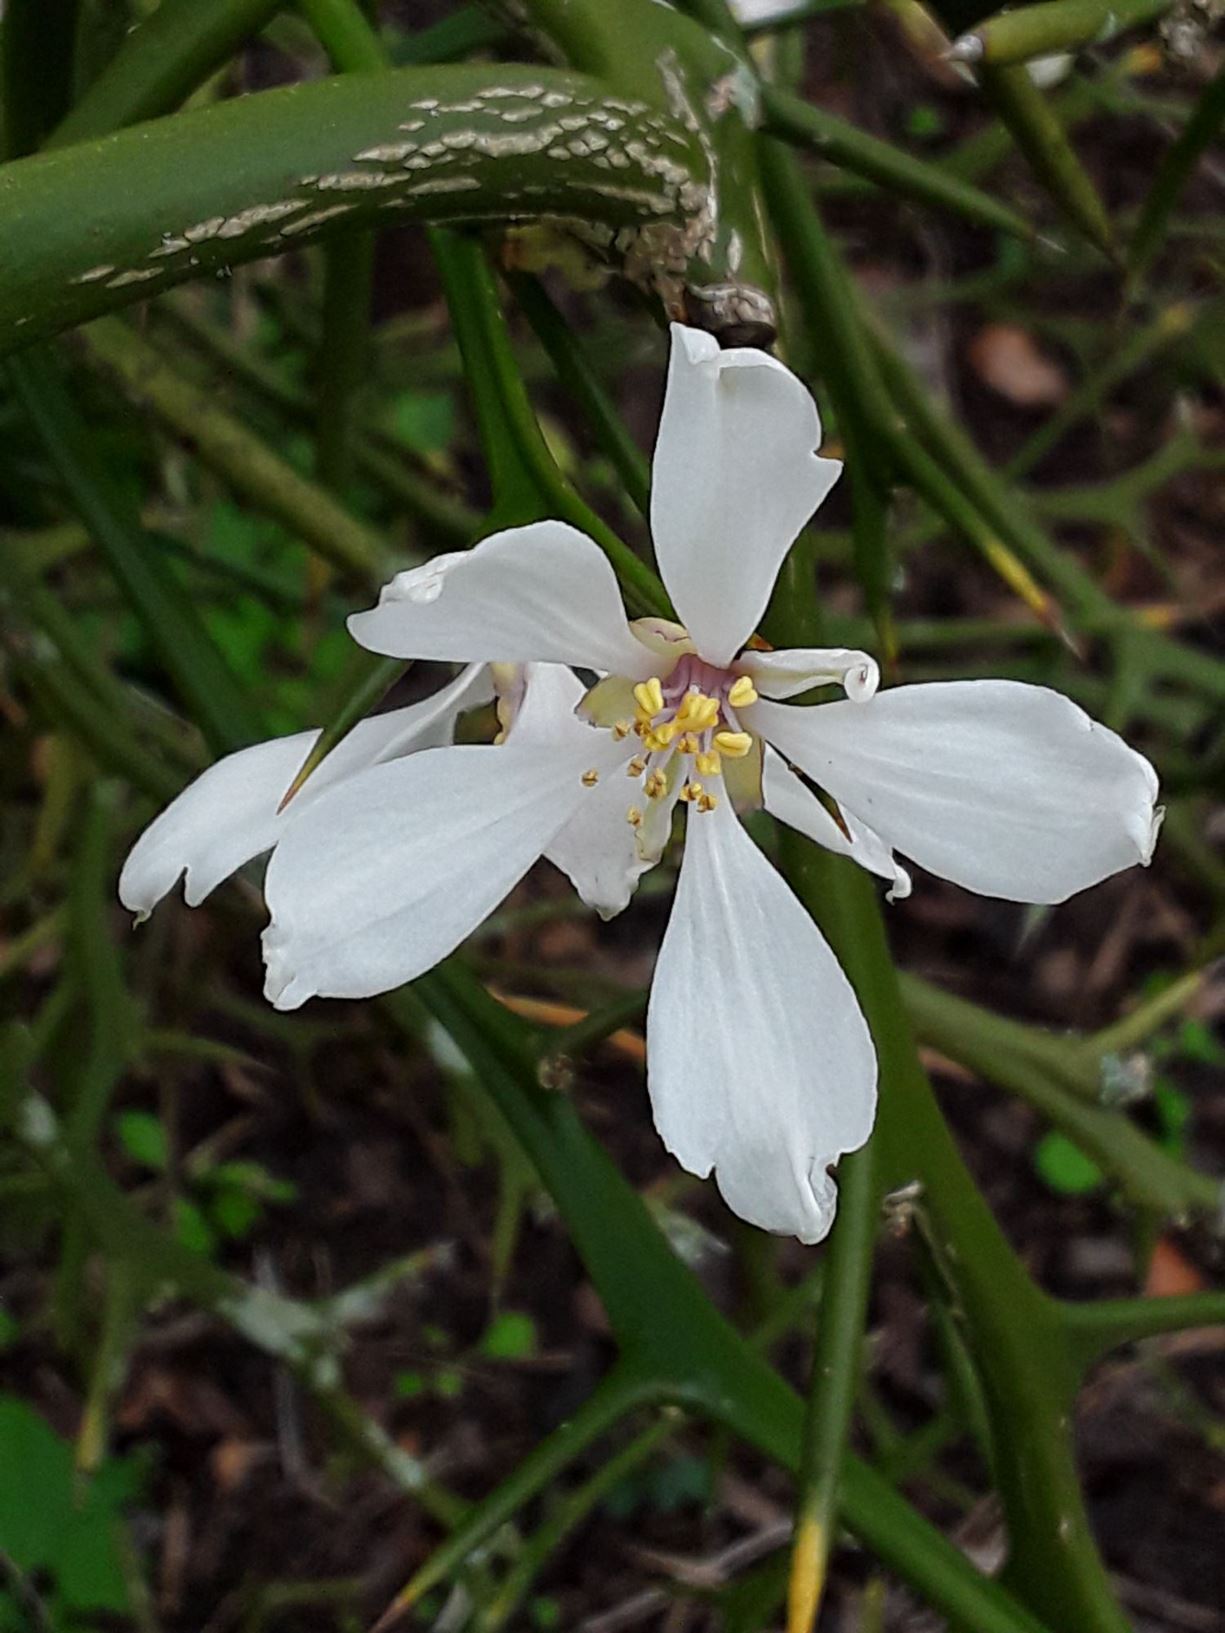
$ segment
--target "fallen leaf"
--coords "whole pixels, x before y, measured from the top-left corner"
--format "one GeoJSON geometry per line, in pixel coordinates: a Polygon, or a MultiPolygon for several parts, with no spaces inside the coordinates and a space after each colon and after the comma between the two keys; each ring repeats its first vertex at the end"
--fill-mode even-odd
{"type": "Polygon", "coordinates": [[[1029,333],[1016,325],[998,323],[983,326],[969,343],[968,356],[971,365],[981,380],[999,394],[1018,406],[1029,408],[1050,407],[1062,402],[1068,394],[1069,384],[1066,374],[1060,365],[1040,351],[1029,333]]]}

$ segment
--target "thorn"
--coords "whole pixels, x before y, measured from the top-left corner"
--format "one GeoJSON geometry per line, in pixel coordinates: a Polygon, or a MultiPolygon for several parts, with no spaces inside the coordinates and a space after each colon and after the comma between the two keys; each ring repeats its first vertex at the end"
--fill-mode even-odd
{"type": "Polygon", "coordinates": [[[315,748],[311,750],[293,779],[278,805],[276,811],[276,816],[282,814],[319,764],[319,760],[315,748]]]}

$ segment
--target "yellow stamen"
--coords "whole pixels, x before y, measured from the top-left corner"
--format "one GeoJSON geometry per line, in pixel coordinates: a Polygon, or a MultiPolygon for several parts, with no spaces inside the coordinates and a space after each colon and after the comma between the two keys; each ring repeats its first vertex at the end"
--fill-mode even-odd
{"type": "Polygon", "coordinates": [[[664,723],[652,728],[652,734],[660,747],[671,745],[679,730],[677,723],[673,721],[664,723]]]}
{"type": "Polygon", "coordinates": [[[589,788],[596,786],[599,780],[599,773],[594,767],[585,771],[582,775],[580,780],[584,786],[589,788]]]}
{"type": "Polygon", "coordinates": [[[633,732],[641,738],[645,738],[649,730],[649,721],[640,718],[635,720],[632,726],[633,732]]]}
{"type": "Polygon", "coordinates": [[[695,801],[700,799],[704,794],[703,785],[699,782],[691,781],[685,785],[682,791],[681,797],[687,801],[695,801]]]}
{"type": "Polygon", "coordinates": [[[735,708],[745,707],[758,701],[758,693],[752,680],[748,675],[742,675],[733,683],[728,693],[728,701],[735,708]]]}
{"type": "Polygon", "coordinates": [[[615,740],[620,741],[627,737],[634,728],[633,722],[626,720],[618,720],[612,728],[612,734],[615,740]]]}
{"type": "Polygon", "coordinates": [[[648,719],[661,711],[664,705],[661,681],[658,677],[651,677],[647,681],[637,684],[633,689],[633,695],[640,708],[648,719]]]}
{"type": "Polygon", "coordinates": [[[643,756],[637,754],[627,763],[626,770],[627,777],[635,778],[641,777],[646,770],[647,762],[643,756]]]}
{"type": "Polygon", "coordinates": [[[719,718],[720,708],[718,700],[700,692],[691,692],[686,694],[677,716],[677,722],[680,727],[702,732],[713,726],[719,718]]]}
{"type": "Polygon", "coordinates": [[[695,758],[695,767],[702,776],[718,776],[721,772],[721,756],[718,750],[698,752],[695,758]]]}
{"type": "Polygon", "coordinates": [[[643,818],[643,814],[640,808],[632,806],[627,810],[626,819],[630,826],[636,828],[641,825],[643,818]]]}
{"type": "Polygon", "coordinates": [[[717,796],[704,792],[699,797],[697,801],[698,812],[709,813],[717,806],[718,802],[717,796]]]}
{"type": "Polygon", "coordinates": [[[678,746],[681,753],[687,755],[696,755],[699,750],[699,739],[693,732],[686,732],[682,737],[678,746]]]}
{"type": "Polygon", "coordinates": [[[718,749],[731,758],[742,758],[748,755],[752,747],[753,739],[751,733],[722,731],[715,734],[714,742],[718,749]]]}
{"type": "Polygon", "coordinates": [[[645,793],[648,799],[658,799],[666,792],[667,780],[663,772],[657,769],[651,771],[647,777],[644,786],[645,793]]]}

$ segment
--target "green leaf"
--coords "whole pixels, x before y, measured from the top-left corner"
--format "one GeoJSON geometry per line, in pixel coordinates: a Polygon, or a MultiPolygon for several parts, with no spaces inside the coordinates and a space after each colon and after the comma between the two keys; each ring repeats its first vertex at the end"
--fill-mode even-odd
{"type": "Polygon", "coordinates": [[[493,1359],[520,1360],[535,1354],[539,1348],[535,1322],[531,1316],[522,1312],[506,1310],[496,1316],[480,1340],[478,1347],[481,1354],[493,1359]]]}
{"type": "Polygon", "coordinates": [[[414,1399],[423,1394],[427,1386],[425,1377],[421,1372],[413,1370],[404,1370],[396,1373],[393,1382],[394,1391],[397,1397],[404,1400],[414,1399]]]}
{"type": "Polygon", "coordinates": [[[72,1449],[38,1414],[17,1397],[0,1394],[0,1548],[21,1572],[50,1572],[55,1582],[55,1602],[68,1611],[126,1613],[130,1608],[121,1547],[123,1508],[138,1494],[139,1474],[132,1462],[107,1461],[95,1477],[81,1488],[75,1472],[72,1449]]]}
{"type": "Polygon", "coordinates": [[[127,1155],[136,1163],[159,1172],[165,1171],[168,1164],[168,1144],[165,1126],[155,1114],[137,1110],[128,1110],[118,1114],[114,1120],[116,1134],[127,1155]]]}
{"type": "Polygon", "coordinates": [[[405,390],[398,394],[392,406],[391,424],[394,434],[415,452],[424,453],[439,451],[448,447],[455,434],[456,420],[454,399],[449,392],[428,392],[405,390]]]}
{"type": "Polygon", "coordinates": [[[232,1240],[241,1240],[249,1234],[262,1216],[263,1208],[259,1200],[242,1191],[222,1189],[209,1199],[207,1214],[210,1223],[223,1236],[232,1240]]]}
{"type": "Polygon", "coordinates": [[[1086,1194],[1100,1188],[1104,1178],[1101,1169],[1070,1140],[1057,1131],[1050,1131],[1039,1141],[1034,1154],[1034,1164],[1037,1171],[1051,1189],[1059,1194],[1074,1195],[1086,1194]]]}
{"type": "Polygon", "coordinates": [[[215,1235],[202,1209],[195,1203],[183,1197],[179,1197],[174,1200],[173,1215],[175,1236],[181,1245],[203,1258],[211,1258],[217,1246],[215,1235]]]}

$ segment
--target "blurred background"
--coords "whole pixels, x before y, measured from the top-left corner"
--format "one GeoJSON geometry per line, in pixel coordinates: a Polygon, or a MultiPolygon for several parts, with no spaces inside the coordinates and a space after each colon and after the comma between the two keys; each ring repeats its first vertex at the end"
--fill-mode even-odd
{"type": "MultiPolygon", "coordinates": [[[[136,557],[154,551],[160,584],[186,601],[267,736],[330,720],[357,673],[342,619],[369,596],[320,562],[304,512],[255,502],[243,461],[262,450],[307,484],[319,480],[321,261],[300,252],[177,290],[124,315],[120,352],[83,331],[61,350],[58,378],[88,442],[87,478],[72,482],[29,408],[0,373],[0,1064],[6,1100],[30,1082],[57,1112],[67,1181],[49,1178],[28,1125],[0,1144],[0,1629],[127,1628],[223,1633],[368,1628],[455,1521],[589,1395],[613,1353],[603,1308],[530,1168],[425,1010],[320,1002],[283,1017],[261,1000],[259,867],[190,911],[176,897],[135,934],[114,898],[119,863],[152,812],[210,758],[229,700],[192,684],[153,635],[136,557]],[[313,1367],[288,1346],[297,1321],[338,1367],[313,1367]],[[188,406],[147,385],[150,360],[170,371],[188,406]]],[[[912,490],[898,490],[890,520],[894,679],[1009,675],[1058,687],[1124,733],[1159,765],[1169,812],[1155,861],[1053,911],[989,902],[924,876],[887,921],[929,1067],[971,1167],[1024,1262],[1044,1287],[1068,1298],[1195,1292],[1222,1275],[1211,1181],[1224,1156],[1225,738],[1219,673],[1173,688],[1135,664],[1103,664],[1098,642],[1001,542],[975,552],[912,490]],[[1058,1114],[1038,1070],[1001,1086],[960,1037],[949,995],[1056,1034],[1088,1034],[1126,1116],[1190,1181],[1182,1221],[1131,1205],[1058,1114]]],[[[829,2],[755,45],[815,105],[1039,223],[1031,242],[899,196],[844,165],[813,161],[805,174],[867,305],[925,389],[1107,595],[1206,660],[1225,661],[1224,151],[1209,141],[1153,251],[1144,294],[1125,305],[1112,267],[1061,227],[1046,191],[916,9],[829,2]]],[[[460,1628],[517,1561],[505,1625],[528,1629],[773,1628],[791,1518],[789,1479],[724,1433],[675,1416],[632,1423],[579,1465],[535,1517],[558,1522],[535,1556],[497,1538],[467,1586],[432,1588],[413,1625],[460,1628]]],[[[542,1073],[581,1113],[721,1306],[803,1388],[819,1253],[754,1233],[667,1158],[650,1126],[639,1015],[675,870],[664,865],[621,919],[601,926],[542,865],[473,940],[470,957],[490,988],[537,1029],[542,1073]],[[593,1010],[613,1017],[598,1038],[567,1032],[593,1010]]],[[[1100,1365],[1079,1400],[1076,1434],[1091,1516],[1123,1604],[1137,1629],[1225,1630],[1225,1375],[1220,1328],[1155,1340],[1100,1365]]],[[[491,495],[438,277],[421,229],[378,235],[372,339],[358,377],[360,430],[338,487],[354,538],[387,540],[401,563],[461,545],[478,532],[491,495]]],[[[1004,1538],[980,1451],[942,1404],[946,1333],[901,1209],[879,1253],[855,1443],[985,1569],[999,1563],[1004,1538]]],[[[1181,2],[1160,19],[1037,69],[1112,220],[1134,221],[1164,154],[1222,63],[1211,7],[1181,2]]],[[[636,295],[565,253],[543,280],[641,451],[649,453],[661,398],[667,341],[636,295]]],[[[643,521],[520,306],[508,299],[515,354],[559,468],[621,536],[643,545],[643,521]]],[[[822,511],[811,545],[833,640],[881,650],[853,570],[846,482],[822,511]]],[[[321,75],[327,66],[304,21],[281,15],[197,95],[202,101],[321,75]]],[[[839,1552],[826,1613],[829,1628],[930,1628],[931,1618],[851,1546],[839,1552]]],[[[93,0],[80,8],[83,87],[149,7],[93,0]]],[[[454,11],[408,2],[378,8],[392,52],[454,11]]],[[[522,233],[490,247],[513,283],[558,257],[522,233]]],[[[469,53],[505,50],[498,26],[463,11],[469,53]]],[[[419,665],[385,701],[424,696],[446,671],[419,665]]],[[[815,384],[822,362],[796,333],[787,360],[815,384]]]]}

